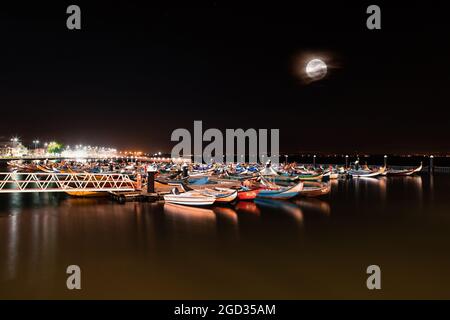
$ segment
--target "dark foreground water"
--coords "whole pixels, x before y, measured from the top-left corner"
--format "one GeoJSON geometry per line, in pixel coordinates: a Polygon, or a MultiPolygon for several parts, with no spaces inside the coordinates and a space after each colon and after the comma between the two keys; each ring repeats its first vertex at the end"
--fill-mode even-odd
{"type": "Polygon", "coordinates": [[[335,181],[330,195],[322,199],[301,199],[290,202],[273,202],[263,203],[241,202],[234,206],[208,209],[192,209],[156,203],[128,203],[121,205],[106,199],[73,199],[60,194],[20,194],[0,195],[0,298],[115,298],[186,299],[357,298],[450,298],[450,175],[371,179],[335,181]],[[366,287],[366,267],[372,264],[380,265],[382,273],[382,290],[370,292],[366,287]],[[66,267],[73,264],[80,265],[82,272],[82,290],[66,290],[66,267]]]}

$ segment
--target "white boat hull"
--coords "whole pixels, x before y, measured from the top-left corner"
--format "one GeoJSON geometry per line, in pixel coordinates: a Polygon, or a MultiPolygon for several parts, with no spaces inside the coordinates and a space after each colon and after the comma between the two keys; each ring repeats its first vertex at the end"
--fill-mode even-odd
{"type": "Polygon", "coordinates": [[[164,200],[168,203],[191,206],[205,206],[212,205],[216,200],[216,198],[212,196],[208,196],[196,193],[186,192],[187,193],[183,193],[176,195],[177,194],[164,195],[164,200]]]}
{"type": "Polygon", "coordinates": [[[215,202],[218,203],[227,203],[231,202],[237,198],[238,192],[239,191],[231,189],[223,188],[216,188],[214,189],[205,189],[200,191],[200,193],[204,194],[206,196],[212,196],[216,198],[215,202]]]}

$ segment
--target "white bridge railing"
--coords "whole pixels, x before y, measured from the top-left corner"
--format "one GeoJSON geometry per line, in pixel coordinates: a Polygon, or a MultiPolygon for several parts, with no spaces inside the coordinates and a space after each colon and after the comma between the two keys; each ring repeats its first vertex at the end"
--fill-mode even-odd
{"type": "Polygon", "coordinates": [[[8,172],[6,173],[0,173],[0,193],[13,193],[36,192],[55,192],[78,191],[102,191],[106,192],[115,191],[135,191],[135,185],[128,175],[123,174],[107,173],[44,173],[38,172],[34,173],[18,172],[8,172]]]}

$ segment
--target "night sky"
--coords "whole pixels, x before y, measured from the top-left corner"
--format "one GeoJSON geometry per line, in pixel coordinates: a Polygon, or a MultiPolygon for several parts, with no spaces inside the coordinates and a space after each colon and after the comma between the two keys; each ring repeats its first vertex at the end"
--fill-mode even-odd
{"type": "Polygon", "coordinates": [[[241,4],[224,1],[185,2],[181,5],[146,5],[124,1],[120,4],[71,2],[43,6],[39,1],[33,5],[21,4],[14,7],[3,5],[0,11],[0,94],[1,116],[0,136],[6,139],[18,134],[25,142],[38,138],[42,141],[53,139],[72,145],[80,143],[154,152],[161,150],[168,152],[174,144],[170,140],[171,131],[181,127],[192,130],[194,120],[203,120],[203,128],[280,128],[281,152],[317,151],[322,152],[423,152],[450,151],[449,127],[450,117],[448,98],[449,84],[449,28],[445,10],[441,5],[406,1],[397,3],[395,7],[379,2],[382,12],[382,30],[367,30],[366,25],[368,2],[350,6],[341,1],[333,5],[319,1],[283,3],[278,1],[241,4]],[[325,79],[306,84],[295,72],[296,63],[304,56],[322,56],[330,69],[325,79]],[[78,4],[81,8],[82,30],[73,32],[66,28],[66,9],[69,4],[78,4]]]}

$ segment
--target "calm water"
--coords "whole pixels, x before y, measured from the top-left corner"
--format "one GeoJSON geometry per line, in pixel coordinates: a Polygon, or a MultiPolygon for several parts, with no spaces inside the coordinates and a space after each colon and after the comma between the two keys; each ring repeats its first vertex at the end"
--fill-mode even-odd
{"type": "Polygon", "coordinates": [[[263,203],[241,202],[234,206],[208,209],[192,209],[157,203],[128,203],[121,205],[106,199],[73,199],[60,194],[20,194],[0,195],[0,298],[148,298],[152,299],[275,298],[450,298],[450,175],[423,177],[367,179],[334,181],[331,194],[321,199],[302,199],[289,202],[271,202],[263,203]],[[366,289],[366,267],[377,263],[382,269],[382,291],[374,292],[366,289]],[[66,266],[76,264],[82,268],[82,291],[66,290],[66,266]]]}

